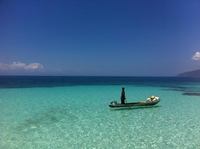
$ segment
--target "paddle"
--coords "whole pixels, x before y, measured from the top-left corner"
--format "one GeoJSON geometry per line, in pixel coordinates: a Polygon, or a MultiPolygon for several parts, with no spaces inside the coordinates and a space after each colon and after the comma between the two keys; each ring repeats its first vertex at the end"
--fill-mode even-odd
{"type": "Polygon", "coordinates": [[[125,98],[125,102],[127,105],[127,100],[125,98]]]}
{"type": "MultiPolygon", "coordinates": [[[[127,105],[127,100],[125,98],[125,102],[127,105]]],[[[131,108],[131,106],[127,106],[130,108],[131,108]]]]}

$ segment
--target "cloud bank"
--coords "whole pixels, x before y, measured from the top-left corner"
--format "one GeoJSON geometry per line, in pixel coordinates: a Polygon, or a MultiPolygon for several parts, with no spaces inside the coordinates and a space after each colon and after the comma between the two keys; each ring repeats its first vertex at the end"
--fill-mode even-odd
{"type": "Polygon", "coordinates": [[[42,65],[39,63],[31,63],[27,65],[25,63],[17,62],[13,62],[12,64],[8,64],[0,63],[0,69],[3,70],[40,70],[44,69],[43,65],[42,65]]]}
{"type": "Polygon", "coordinates": [[[191,58],[194,60],[200,60],[200,52],[196,52],[194,56],[191,58]]]}

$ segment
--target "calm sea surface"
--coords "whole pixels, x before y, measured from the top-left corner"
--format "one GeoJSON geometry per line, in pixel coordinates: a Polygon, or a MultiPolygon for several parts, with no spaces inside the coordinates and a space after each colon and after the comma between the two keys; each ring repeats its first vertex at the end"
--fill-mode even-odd
{"type": "Polygon", "coordinates": [[[97,148],[102,149],[109,148],[118,149],[131,149],[135,148],[154,149],[189,149],[200,149],[200,78],[164,77],[28,77],[0,76],[0,148],[5,149],[58,149],[97,148]],[[144,100],[152,95],[157,96],[161,98],[161,102],[154,106],[150,107],[136,107],[124,109],[110,109],[108,103],[115,100],[120,102],[121,87],[125,87],[126,97],[128,102],[139,101],[144,100]]]}

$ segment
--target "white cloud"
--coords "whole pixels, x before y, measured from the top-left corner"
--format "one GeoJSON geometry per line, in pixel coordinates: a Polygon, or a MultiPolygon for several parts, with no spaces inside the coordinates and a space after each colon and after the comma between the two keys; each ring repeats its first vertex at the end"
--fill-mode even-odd
{"type": "Polygon", "coordinates": [[[43,65],[42,65],[39,63],[30,63],[29,65],[24,68],[27,69],[33,69],[31,70],[39,69],[43,69],[43,65]]]}
{"type": "Polygon", "coordinates": [[[200,52],[196,52],[194,56],[191,58],[194,60],[200,60],[200,52]]]}
{"type": "Polygon", "coordinates": [[[16,62],[11,63],[13,64],[8,64],[0,63],[0,69],[7,70],[14,70],[18,69],[25,70],[39,70],[44,69],[43,65],[42,65],[39,63],[31,63],[28,65],[24,64],[26,63],[16,62]]]}

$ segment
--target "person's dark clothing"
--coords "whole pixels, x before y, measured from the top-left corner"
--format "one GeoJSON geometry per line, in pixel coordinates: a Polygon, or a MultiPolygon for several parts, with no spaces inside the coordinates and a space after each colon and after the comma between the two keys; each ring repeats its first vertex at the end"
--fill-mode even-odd
{"type": "Polygon", "coordinates": [[[126,99],[125,95],[125,91],[123,87],[121,93],[121,104],[125,104],[125,99],[126,99]]]}

